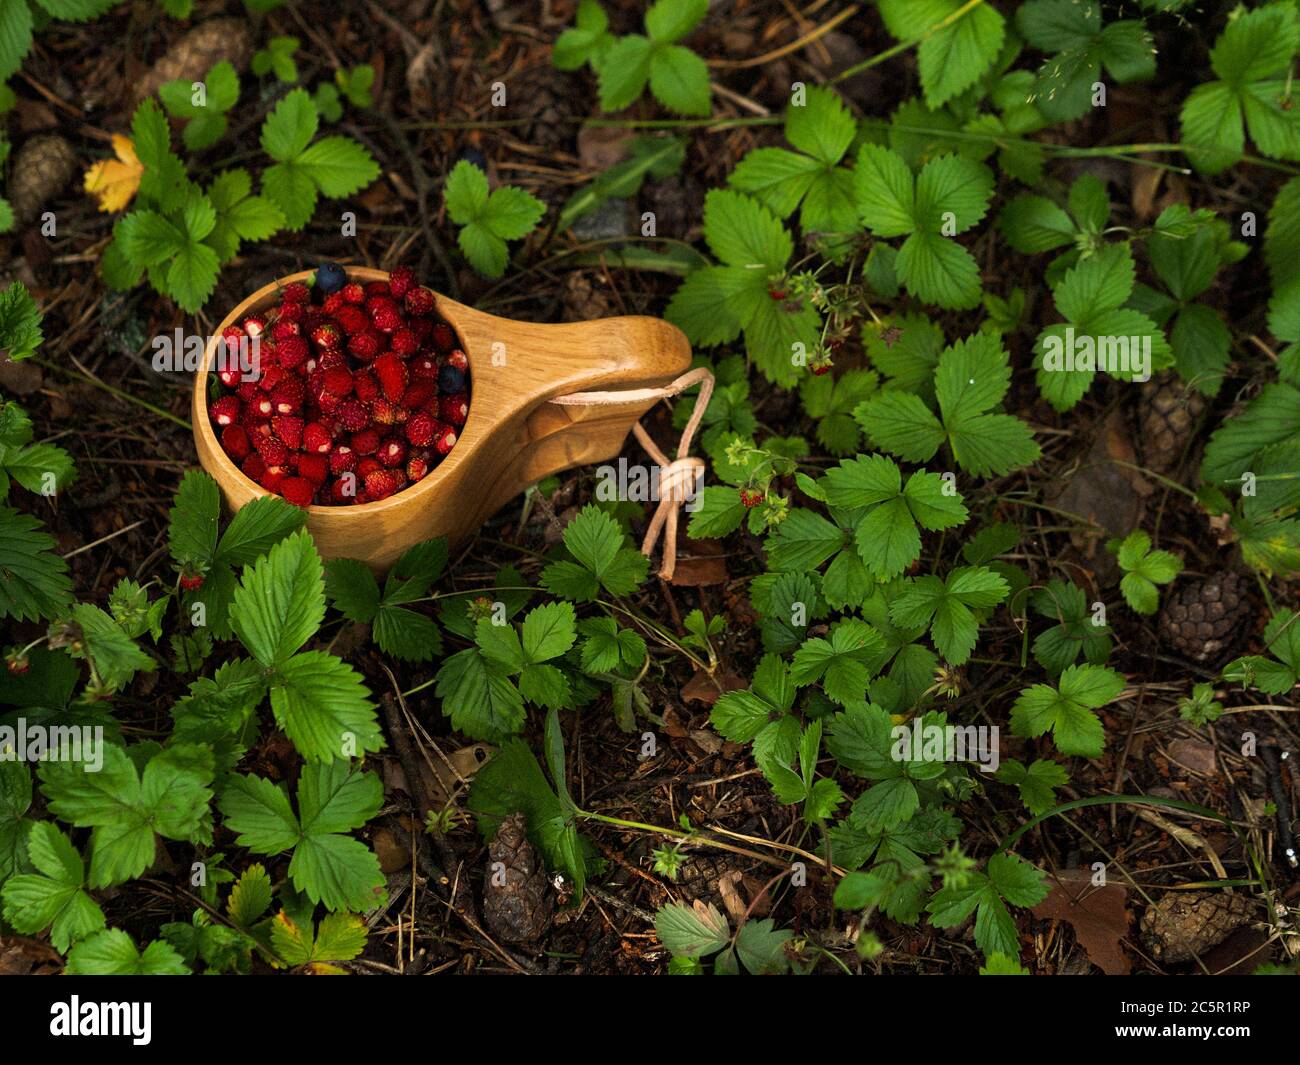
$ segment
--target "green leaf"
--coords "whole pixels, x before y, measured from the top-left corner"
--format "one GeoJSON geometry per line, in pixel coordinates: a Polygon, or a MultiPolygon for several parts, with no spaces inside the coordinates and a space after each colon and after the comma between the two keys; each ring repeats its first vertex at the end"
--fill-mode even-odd
{"type": "Polygon", "coordinates": [[[384,745],[374,706],[362,677],[341,659],[321,651],[306,651],[293,656],[279,666],[270,691],[271,706],[277,721],[302,756],[309,761],[326,763],[341,757],[380,750],[384,745]]]}
{"type": "Polygon", "coordinates": [[[655,914],[655,929],[660,941],[673,955],[692,958],[704,957],[717,952],[730,942],[731,934],[727,920],[714,904],[698,901],[693,908],[679,902],[665,905],[655,914]]]}
{"type": "Polygon", "coordinates": [[[263,150],[273,159],[282,163],[293,161],[302,155],[315,136],[319,127],[319,116],[308,92],[304,89],[299,88],[287,93],[268,115],[261,129],[260,139],[263,150]]]}
{"type": "Polygon", "coordinates": [[[641,94],[650,76],[652,56],[655,50],[654,45],[648,38],[635,34],[630,34],[619,39],[609,48],[601,62],[598,72],[601,110],[605,112],[620,111],[635,101],[641,94]]]}
{"type": "Polygon", "coordinates": [[[1062,674],[1057,688],[1042,684],[1035,685],[1021,693],[1012,710],[1011,722],[1014,735],[1035,737],[1051,731],[1058,750],[1063,753],[1095,758],[1101,756],[1104,736],[1101,723],[1093,711],[1113,701],[1124,688],[1124,678],[1110,669],[1091,665],[1068,667],[1062,674]]]}
{"type": "Polygon", "coordinates": [[[0,5],[0,83],[5,80],[18,69],[31,46],[33,21],[31,11],[25,0],[8,0],[0,5]]]}
{"type": "Polygon", "coordinates": [[[5,880],[1,890],[5,919],[19,932],[31,935],[50,929],[50,941],[55,948],[65,954],[73,942],[87,937],[105,927],[105,917],[99,906],[84,890],[84,862],[69,838],[51,822],[41,821],[32,825],[26,840],[27,855],[38,874],[21,874],[5,880]]]}
{"type": "Polygon", "coordinates": [[[258,661],[268,667],[283,667],[290,658],[319,628],[324,617],[325,597],[322,564],[309,534],[304,530],[289,536],[274,546],[265,557],[246,569],[231,607],[231,624],[237,636],[258,661]]]}
{"type": "Polygon", "coordinates": [[[333,136],[318,140],[296,156],[295,167],[307,175],[323,195],[329,198],[338,198],[348,196],[370,185],[379,177],[380,168],[367,149],[357,142],[347,137],[333,136]]]}
{"type": "Polygon", "coordinates": [[[710,86],[708,69],[703,59],[689,49],[678,45],[656,44],[651,52],[649,75],[649,82],[652,94],[664,106],[677,113],[690,116],[707,116],[710,112],[710,86]]]}
{"type": "Polygon", "coordinates": [[[294,848],[288,872],[295,886],[314,902],[322,902],[331,910],[367,911],[384,900],[384,879],[376,856],[366,845],[344,833],[361,827],[378,812],[384,798],[380,778],[344,762],[310,763],[303,768],[297,788],[298,816],[293,815],[285,788],[253,776],[231,777],[219,804],[229,829],[238,834],[237,843],[258,853],[276,854],[294,848]]]}
{"type": "Polygon", "coordinates": [[[847,618],[832,626],[827,639],[816,638],[807,640],[795,654],[791,666],[791,676],[795,683],[802,686],[819,681],[830,698],[844,706],[865,699],[867,686],[872,672],[867,664],[879,650],[882,642],[880,634],[859,619],[847,618]]]}
{"type": "MultiPolygon", "coordinates": [[[[565,546],[584,570],[613,596],[620,597],[631,593],[644,581],[648,572],[648,560],[636,550],[624,547],[624,535],[614,520],[594,505],[587,505],[570,523],[564,533],[565,546]]],[[[556,595],[563,594],[559,588],[575,589],[575,575],[561,563],[551,563],[542,573],[541,583],[556,595]]],[[[587,593],[574,596],[579,602],[595,598],[597,589],[589,584],[587,593]]]]}
{"type": "Polygon", "coordinates": [[[181,957],[170,944],[160,939],[150,943],[140,952],[127,934],[119,929],[106,929],[75,945],[68,954],[65,975],[127,976],[136,975],[156,976],[171,975],[187,975],[190,971],[181,957]]]}
{"type": "Polygon", "coordinates": [[[1070,777],[1065,767],[1051,760],[1039,759],[1027,767],[1014,759],[1005,761],[998,768],[995,777],[1000,782],[1015,786],[1025,807],[1035,816],[1041,815],[1056,805],[1055,789],[1067,783],[1070,777]]]}
{"type": "Polygon", "coordinates": [[[88,773],[82,764],[71,762],[44,762],[39,773],[50,810],[63,820],[80,827],[93,827],[89,886],[101,887],[138,877],[155,859],[155,832],[169,838],[194,842],[211,835],[206,823],[214,766],[212,753],[196,745],[178,744],[154,755],[145,766],[142,777],[123,748],[108,744],[102,748],[103,764],[98,772],[88,773]]]}
{"type": "Polygon", "coordinates": [[[32,356],[43,341],[41,326],[42,316],[35,302],[23,283],[15,281],[0,292],[0,354],[4,354],[13,362],[32,356]]]}
{"type": "Polygon", "coordinates": [[[435,693],[442,701],[443,714],[451,718],[454,727],[474,739],[495,742],[522,730],[525,720],[523,697],[499,665],[492,664],[475,646],[446,658],[438,672],[435,693]]]}
{"type": "Polygon", "coordinates": [[[1002,46],[1005,35],[1005,22],[1001,14],[987,4],[972,7],[957,0],[878,0],[881,15],[889,32],[900,41],[919,41],[918,62],[927,106],[934,111],[979,80],[993,64],[1002,46]]]}

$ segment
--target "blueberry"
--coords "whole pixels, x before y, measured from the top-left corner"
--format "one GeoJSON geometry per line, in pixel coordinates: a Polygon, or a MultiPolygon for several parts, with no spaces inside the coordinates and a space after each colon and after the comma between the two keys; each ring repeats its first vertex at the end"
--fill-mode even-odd
{"type": "Polygon", "coordinates": [[[443,393],[458,393],[463,391],[465,386],[465,379],[464,372],[455,366],[444,365],[439,368],[438,375],[438,383],[439,391],[443,393]]]}
{"type": "Polygon", "coordinates": [[[317,268],[315,276],[316,285],[322,293],[328,295],[340,290],[346,282],[346,274],[343,268],[335,263],[324,263],[317,268]]]}
{"type": "Polygon", "coordinates": [[[472,147],[466,147],[457,154],[459,159],[468,161],[480,169],[486,171],[487,167],[487,159],[483,152],[476,148],[472,147]]]}

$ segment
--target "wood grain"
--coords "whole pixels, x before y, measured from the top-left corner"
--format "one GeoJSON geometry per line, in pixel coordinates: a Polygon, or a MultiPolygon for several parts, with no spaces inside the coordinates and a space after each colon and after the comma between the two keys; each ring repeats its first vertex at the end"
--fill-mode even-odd
{"type": "MultiPolygon", "coordinates": [[[[470,362],[470,410],[456,446],[435,470],[415,485],[384,500],[357,505],[307,507],[307,524],[323,557],[355,557],[382,573],[409,547],[431,537],[446,535],[453,547],[471,535],[500,507],[536,481],[570,467],[607,461],[620,454],[632,425],[656,402],[644,400],[617,406],[556,406],[547,401],[573,392],[661,387],[690,367],[690,347],[684,335],[671,324],[651,317],[631,316],[568,324],[527,323],[488,315],[438,294],[436,311],[454,327],[470,362]]],[[[311,270],[288,275],[258,290],[231,311],[215,331],[195,380],[192,420],[200,464],[216,481],[231,512],[268,493],[244,474],[220,446],[207,415],[208,368],[213,364],[223,329],[252,313],[270,308],[283,284],[312,279],[311,270]]],[[[388,279],[388,273],[366,268],[348,268],[349,278],[365,282],[388,279]]]]}

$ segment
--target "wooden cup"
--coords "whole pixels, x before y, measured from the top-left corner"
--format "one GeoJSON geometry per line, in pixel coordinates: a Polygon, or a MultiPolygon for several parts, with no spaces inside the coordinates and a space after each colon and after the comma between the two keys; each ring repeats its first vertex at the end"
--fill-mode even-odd
{"type": "MultiPolygon", "coordinates": [[[[454,546],[471,535],[507,501],[545,477],[571,467],[607,461],[620,454],[633,424],[657,401],[641,399],[614,405],[554,405],[547,401],[569,393],[662,387],[690,368],[690,346],[683,333],[665,321],[645,316],[626,316],[572,324],[534,324],[488,315],[438,294],[437,311],[456,332],[469,361],[470,408],[454,449],[423,480],[385,499],[364,504],[306,507],[307,525],[322,557],[354,557],[382,573],[413,544],[442,535],[454,546]]],[[[215,479],[232,513],[256,497],[270,494],[244,474],[221,447],[207,414],[208,375],[225,329],[250,314],[268,309],[285,283],[311,280],[313,272],[304,270],[264,286],[230,311],[208,343],[202,368],[196,373],[192,418],[200,465],[215,479]]],[[[366,268],[348,268],[350,281],[387,281],[388,273],[366,268]]]]}

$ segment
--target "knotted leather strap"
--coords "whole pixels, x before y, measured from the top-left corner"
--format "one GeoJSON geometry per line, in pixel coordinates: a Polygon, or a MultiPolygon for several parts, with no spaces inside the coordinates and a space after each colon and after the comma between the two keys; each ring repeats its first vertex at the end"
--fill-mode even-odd
{"type": "Polygon", "coordinates": [[[705,468],[704,460],[687,454],[710,401],[714,385],[713,373],[706,368],[697,368],[679,377],[665,387],[615,391],[575,393],[550,400],[557,405],[592,406],[616,406],[674,397],[696,384],[702,385],[695,406],[682,434],[675,459],[670,461],[639,423],[633,426],[633,434],[660,469],[658,504],[642,543],[641,552],[647,556],[651,555],[662,531],[664,540],[663,559],[659,574],[663,579],[672,579],[676,561],[678,512],[681,504],[693,496],[705,468]]]}

